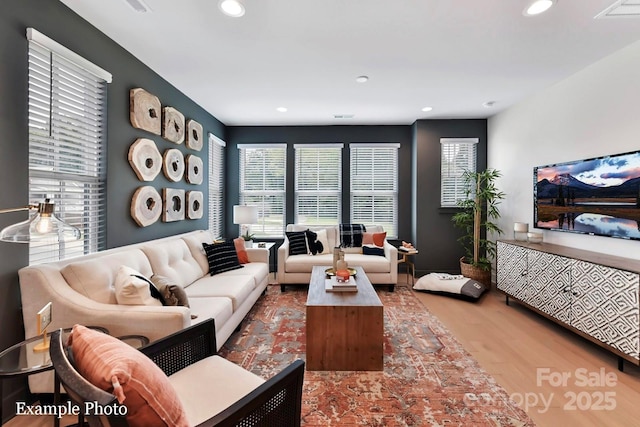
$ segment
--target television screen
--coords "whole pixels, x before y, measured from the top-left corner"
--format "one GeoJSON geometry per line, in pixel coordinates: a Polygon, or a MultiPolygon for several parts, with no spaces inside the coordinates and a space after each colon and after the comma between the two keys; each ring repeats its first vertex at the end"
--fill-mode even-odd
{"type": "Polygon", "coordinates": [[[544,166],[534,168],[534,224],[536,228],[565,231],[640,240],[640,151],[597,158],[544,166]]]}

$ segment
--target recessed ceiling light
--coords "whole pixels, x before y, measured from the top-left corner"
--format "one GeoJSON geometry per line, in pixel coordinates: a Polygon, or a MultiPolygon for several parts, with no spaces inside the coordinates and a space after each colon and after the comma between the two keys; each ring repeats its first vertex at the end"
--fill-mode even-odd
{"type": "Polygon", "coordinates": [[[240,0],[220,0],[219,7],[224,14],[231,17],[242,17],[245,13],[245,8],[240,0]]]}
{"type": "Polygon", "coordinates": [[[558,0],[532,0],[522,13],[526,16],[534,16],[542,13],[548,10],[558,0]]]}
{"type": "Polygon", "coordinates": [[[497,101],[487,101],[482,104],[482,106],[486,108],[490,108],[494,106],[496,102],[497,101]]]}
{"type": "Polygon", "coordinates": [[[433,109],[433,107],[426,106],[428,107],[423,107],[421,110],[421,111],[426,112],[432,111],[433,109]]]}
{"type": "Polygon", "coordinates": [[[127,4],[131,7],[137,12],[145,13],[151,11],[150,7],[142,0],[125,0],[127,4]]]}
{"type": "Polygon", "coordinates": [[[288,111],[289,110],[285,107],[278,107],[275,109],[279,112],[283,113],[288,111]]]}
{"type": "Polygon", "coordinates": [[[356,79],[356,82],[360,83],[364,83],[368,81],[369,79],[369,77],[364,75],[360,76],[359,75],[356,79]]]}

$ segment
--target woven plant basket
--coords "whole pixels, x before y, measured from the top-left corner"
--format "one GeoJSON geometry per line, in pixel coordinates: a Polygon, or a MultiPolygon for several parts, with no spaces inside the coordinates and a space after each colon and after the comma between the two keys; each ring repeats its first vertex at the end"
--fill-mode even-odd
{"type": "Polygon", "coordinates": [[[460,260],[461,274],[466,277],[477,281],[487,286],[487,289],[491,289],[491,270],[484,270],[474,266],[465,262],[465,258],[463,256],[460,260]]]}

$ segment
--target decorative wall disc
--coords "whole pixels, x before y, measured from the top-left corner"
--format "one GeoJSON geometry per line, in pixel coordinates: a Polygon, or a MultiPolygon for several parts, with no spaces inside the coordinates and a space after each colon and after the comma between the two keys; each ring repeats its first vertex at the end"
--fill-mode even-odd
{"type": "Polygon", "coordinates": [[[186,146],[189,148],[197,151],[201,151],[203,144],[203,126],[199,123],[193,120],[187,120],[186,142],[186,146]]]}
{"type": "Polygon", "coordinates": [[[185,190],[177,189],[163,188],[163,193],[164,205],[162,215],[163,213],[163,222],[169,222],[183,220],[185,219],[185,190]]]}
{"type": "Polygon", "coordinates": [[[155,144],[152,140],[144,138],[139,138],[129,148],[128,159],[130,164],[140,181],[153,181],[160,172],[162,168],[162,157],[155,144]]]}
{"type": "Polygon", "coordinates": [[[199,191],[187,191],[186,194],[187,211],[186,214],[188,219],[199,219],[203,217],[203,193],[199,191]]]}
{"type": "Polygon", "coordinates": [[[164,151],[163,160],[163,170],[164,174],[169,180],[173,182],[177,182],[181,180],[183,176],[185,168],[184,159],[183,155],[181,151],[177,149],[168,149],[164,151]]]}
{"type": "Polygon", "coordinates": [[[154,134],[160,135],[162,126],[161,113],[161,104],[159,98],[141,88],[135,88],[130,90],[130,121],[133,127],[145,130],[154,134]]]}
{"type": "Polygon", "coordinates": [[[162,199],[159,193],[151,186],[144,186],[138,188],[133,195],[130,210],[132,217],[140,227],[145,227],[154,223],[159,219],[162,213],[162,199]]]}
{"type": "Polygon", "coordinates": [[[174,108],[168,106],[163,108],[162,127],[162,137],[177,144],[181,144],[184,142],[185,134],[185,119],[184,115],[174,108]]]}
{"type": "Polygon", "coordinates": [[[204,174],[203,167],[203,161],[199,157],[192,155],[186,155],[186,181],[191,184],[201,184],[203,181],[203,175],[204,174]]]}

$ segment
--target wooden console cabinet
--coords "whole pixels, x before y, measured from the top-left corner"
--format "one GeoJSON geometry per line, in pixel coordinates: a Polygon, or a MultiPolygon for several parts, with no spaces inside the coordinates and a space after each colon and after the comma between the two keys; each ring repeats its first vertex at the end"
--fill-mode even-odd
{"type": "Polygon", "coordinates": [[[618,369],[623,370],[623,359],[640,366],[640,261],[571,248],[554,244],[499,240],[497,244],[497,288],[506,294],[506,304],[511,298],[618,355],[618,369]]]}

